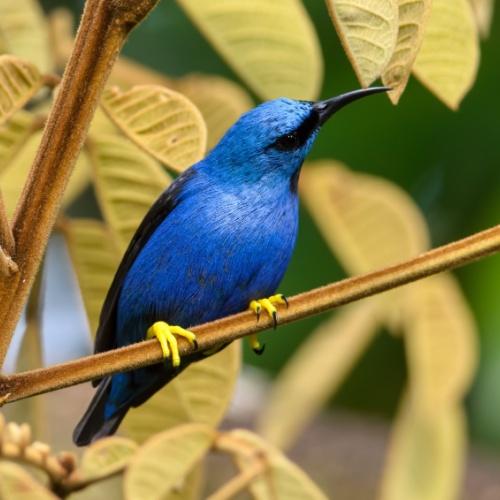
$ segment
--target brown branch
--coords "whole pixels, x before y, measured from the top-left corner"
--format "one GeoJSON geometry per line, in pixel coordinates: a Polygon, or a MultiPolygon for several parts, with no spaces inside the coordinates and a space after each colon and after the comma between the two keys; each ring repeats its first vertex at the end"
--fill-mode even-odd
{"type": "MultiPolygon", "coordinates": [[[[289,308],[281,308],[279,317],[281,325],[322,312],[421,279],[430,275],[455,268],[500,251],[500,225],[422,254],[415,258],[393,266],[361,276],[350,278],[294,296],[289,299],[289,308]]],[[[66,387],[115,373],[153,364],[162,361],[162,352],[157,340],[149,340],[118,349],[79,359],[47,368],[39,369],[0,378],[0,401],[9,402],[66,387]]],[[[253,313],[247,311],[196,327],[192,329],[197,335],[200,350],[204,351],[271,327],[273,322],[263,315],[258,323],[253,313]]],[[[179,349],[182,356],[191,353],[192,349],[185,339],[179,339],[179,349]]]]}
{"type": "Polygon", "coordinates": [[[58,94],[47,121],[39,148],[14,217],[13,230],[16,246],[16,261],[20,271],[10,277],[0,276],[0,367],[5,356],[15,327],[41,261],[52,228],[59,209],[64,191],[87,131],[89,124],[105,83],[120,49],[131,29],[141,21],[156,4],[158,0],[87,0],[71,57],[65,70],[58,94]]]}
{"type": "Polygon", "coordinates": [[[1,191],[0,194],[0,246],[9,256],[13,256],[15,251],[15,244],[12,231],[10,225],[7,215],[3,198],[1,191]]]}
{"type": "Polygon", "coordinates": [[[242,471],[231,479],[208,497],[207,500],[230,500],[247,488],[256,478],[264,473],[267,468],[267,464],[261,460],[256,459],[255,462],[248,466],[242,471]]]}

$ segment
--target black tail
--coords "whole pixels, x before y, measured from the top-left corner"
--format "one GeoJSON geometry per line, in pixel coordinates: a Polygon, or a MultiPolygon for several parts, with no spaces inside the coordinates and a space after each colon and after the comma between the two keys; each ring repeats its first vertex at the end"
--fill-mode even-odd
{"type": "Polygon", "coordinates": [[[129,407],[127,406],[122,407],[117,413],[110,418],[106,419],[104,415],[105,405],[110,387],[111,377],[107,377],[101,381],[98,388],[85,413],[73,432],[73,441],[78,446],[84,446],[89,444],[96,439],[110,435],[114,433],[125,416],[129,407]]]}

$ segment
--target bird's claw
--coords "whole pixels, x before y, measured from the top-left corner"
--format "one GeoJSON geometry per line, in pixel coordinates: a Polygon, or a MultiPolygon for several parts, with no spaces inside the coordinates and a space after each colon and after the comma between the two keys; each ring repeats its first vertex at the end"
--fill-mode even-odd
{"type": "Polygon", "coordinates": [[[170,358],[171,360],[172,366],[177,367],[180,365],[180,357],[177,340],[175,336],[179,336],[185,338],[193,346],[195,350],[199,347],[194,333],[179,326],[171,325],[162,321],[155,322],[148,330],[146,337],[148,339],[156,337],[160,343],[164,358],[170,358]]]}
{"type": "MultiPolygon", "coordinates": [[[[285,295],[281,294],[276,294],[267,298],[250,301],[249,308],[257,315],[257,321],[259,321],[261,313],[264,308],[268,315],[273,321],[273,328],[276,329],[278,322],[278,313],[276,305],[286,305],[288,308],[288,301],[285,295]]],[[[259,355],[263,353],[265,345],[260,343],[256,335],[252,335],[250,338],[250,343],[253,351],[259,355]]]]}
{"type": "Polygon", "coordinates": [[[261,344],[259,340],[258,339],[257,335],[254,334],[249,337],[250,344],[252,349],[254,353],[258,355],[262,355],[265,349],[265,344],[261,344]]]}

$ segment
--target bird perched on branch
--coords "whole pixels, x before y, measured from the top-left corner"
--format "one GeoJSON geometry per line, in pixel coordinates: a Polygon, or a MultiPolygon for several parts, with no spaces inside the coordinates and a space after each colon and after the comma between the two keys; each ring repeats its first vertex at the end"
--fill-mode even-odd
{"type": "MultiPolygon", "coordinates": [[[[104,303],[95,342],[96,353],[155,337],[160,341],[167,362],[107,377],[99,381],[98,389],[74,433],[75,444],[82,445],[115,432],[129,408],[142,404],[191,362],[204,357],[197,350],[195,335],[186,328],[232,314],[249,307],[258,315],[263,310],[276,320],[276,305],[285,303],[286,299],[276,291],[288,265],[295,243],[298,225],[298,207],[297,184],[302,163],[312,146],[320,128],[337,110],[362,97],[388,90],[382,86],[354,91],[320,102],[300,101],[282,98],[266,102],[246,113],[234,124],[207,157],[181,174],[151,207],[134,236],[117,271],[104,303]],[[184,337],[193,344],[193,353],[179,359],[176,336],[184,337]]],[[[262,349],[255,335],[251,341],[255,351],[259,353],[262,349]]]]}

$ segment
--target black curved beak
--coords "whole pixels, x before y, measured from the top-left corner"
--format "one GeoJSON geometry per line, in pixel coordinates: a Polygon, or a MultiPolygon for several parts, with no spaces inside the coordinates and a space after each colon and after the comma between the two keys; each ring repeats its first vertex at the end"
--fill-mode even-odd
{"type": "Polygon", "coordinates": [[[389,87],[372,87],[371,88],[361,89],[345,93],[335,97],[333,97],[323,101],[319,101],[314,104],[314,109],[319,113],[319,124],[322,125],[335,113],[340,109],[348,104],[366,96],[391,90],[389,87]]]}

